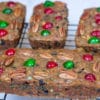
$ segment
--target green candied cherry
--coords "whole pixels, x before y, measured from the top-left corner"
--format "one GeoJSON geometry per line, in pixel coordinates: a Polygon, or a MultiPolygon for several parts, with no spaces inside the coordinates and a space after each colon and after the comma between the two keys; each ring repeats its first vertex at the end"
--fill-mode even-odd
{"type": "Polygon", "coordinates": [[[13,10],[9,8],[5,8],[2,12],[5,14],[10,14],[14,11],[13,10]]]}
{"type": "Polygon", "coordinates": [[[24,63],[24,66],[29,67],[34,67],[36,64],[36,60],[32,58],[27,59],[24,63]]]}
{"type": "Polygon", "coordinates": [[[44,7],[50,7],[54,6],[54,2],[50,1],[51,0],[46,0],[44,4],[44,7]]]}
{"type": "Polygon", "coordinates": [[[5,28],[9,25],[8,22],[1,20],[0,21],[0,28],[5,28]]]}
{"type": "Polygon", "coordinates": [[[100,13],[100,7],[99,7],[96,9],[98,13],[99,11],[100,13]]]}
{"type": "Polygon", "coordinates": [[[74,62],[70,60],[69,60],[65,62],[64,62],[63,66],[65,67],[63,68],[69,69],[73,69],[74,67],[74,62]]]}
{"type": "Polygon", "coordinates": [[[49,30],[42,30],[41,33],[42,36],[47,36],[51,34],[49,30]]]}
{"type": "Polygon", "coordinates": [[[89,44],[96,44],[100,43],[100,38],[95,37],[91,37],[88,41],[89,44]]]}

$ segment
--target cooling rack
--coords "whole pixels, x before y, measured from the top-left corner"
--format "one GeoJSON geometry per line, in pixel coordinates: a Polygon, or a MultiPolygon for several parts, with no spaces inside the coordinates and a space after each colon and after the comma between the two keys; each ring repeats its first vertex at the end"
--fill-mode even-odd
{"type": "MultiPolygon", "coordinates": [[[[66,43],[64,48],[67,49],[75,49],[76,48],[75,43],[75,33],[77,28],[77,24],[69,24],[68,27],[69,25],[68,30],[68,35],[66,39],[66,43]]],[[[27,23],[25,23],[24,26],[20,41],[19,42],[19,46],[18,44],[17,48],[31,48],[31,47],[27,38],[27,34],[26,33],[28,29],[29,24],[27,23]]],[[[56,98],[52,99],[47,98],[49,99],[45,98],[47,99],[43,98],[32,98],[28,100],[30,100],[72,100],[68,98],[64,99],[54,99],[56,98]]],[[[7,99],[9,94],[4,93],[2,97],[2,99],[0,95],[0,100],[9,100],[12,98],[8,99],[7,99]]],[[[96,99],[92,99],[93,100],[100,100],[100,98],[94,98],[96,99]]],[[[24,99],[27,100],[29,99],[26,97],[28,99],[24,99]]],[[[88,99],[88,100],[92,100],[90,99],[88,99]]],[[[21,100],[24,98],[20,99],[21,100]]],[[[18,100],[17,98],[16,100],[18,100]]],[[[78,98],[77,100],[79,100],[78,98]]]]}

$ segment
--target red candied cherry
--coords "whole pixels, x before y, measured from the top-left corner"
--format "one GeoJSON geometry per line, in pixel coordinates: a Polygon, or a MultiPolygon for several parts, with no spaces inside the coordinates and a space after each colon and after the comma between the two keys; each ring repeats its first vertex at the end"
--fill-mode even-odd
{"type": "Polygon", "coordinates": [[[95,75],[91,73],[89,73],[85,75],[85,79],[91,82],[94,82],[96,79],[95,75]]]}
{"type": "Polygon", "coordinates": [[[0,37],[2,37],[8,34],[8,32],[6,30],[2,29],[0,29],[0,37]]]}
{"type": "Polygon", "coordinates": [[[46,67],[49,69],[59,66],[58,65],[56,62],[52,61],[48,61],[46,67]]]}
{"type": "Polygon", "coordinates": [[[53,26],[54,25],[50,22],[46,22],[43,26],[43,29],[51,29],[53,26]]]}
{"type": "Polygon", "coordinates": [[[5,54],[9,56],[11,56],[15,54],[15,49],[11,48],[11,49],[6,50],[5,54]]]}
{"type": "Polygon", "coordinates": [[[100,36],[100,30],[94,30],[96,31],[92,31],[91,34],[91,35],[99,38],[100,36]]]}
{"type": "Polygon", "coordinates": [[[13,7],[17,4],[15,2],[11,1],[10,0],[7,4],[8,7],[13,7]]]}
{"type": "Polygon", "coordinates": [[[55,11],[51,8],[46,8],[44,11],[45,14],[53,14],[54,12],[55,11]]]}
{"type": "Polygon", "coordinates": [[[55,19],[58,20],[62,20],[62,16],[56,16],[55,19]]]}
{"type": "Polygon", "coordinates": [[[3,72],[3,68],[0,68],[0,76],[3,72]]]}
{"type": "Polygon", "coordinates": [[[96,14],[95,16],[95,20],[96,24],[100,24],[100,14],[96,14]]]}
{"type": "Polygon", "coordinates": [[[83,54],[83,59],[86,61],[92,61],[93,60],[93,56],[90,54],[85,54],[84,56],[83,54]]]}

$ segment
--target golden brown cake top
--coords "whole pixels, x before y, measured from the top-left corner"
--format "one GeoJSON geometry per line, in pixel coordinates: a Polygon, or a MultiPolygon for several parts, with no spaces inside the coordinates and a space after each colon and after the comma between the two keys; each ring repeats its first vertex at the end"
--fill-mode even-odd
{"type": "Polygon", "coordinates": [[[37,81],[42,80],[47,84],[53,85],[68,86],[76,86],[81,85],[89,87],[100,88],[100,54],[96,55],[95,55],[91,53],[87,53],[83,51],[77,50],[67,50],[63,49],[55,50],[46,50],[38,49],[40,50],[24,49],[15,49],[11,48],[0,53],[0,80],[3,81],[7,82],[11,82],[12,79],[17,81],[24,82],[39,82],[37,81]]]}
{"type": "Polygon", "coordinates": [[[22,27],[22,23],[25,17],[25,6],[17,2],[9,1],[7,2],[0,2],[0,39],[8,40],[12,40],[15,38],[13,37],[18,37],[19,31],[20,31],[22,27]]]}
{"type": "Polygon", "coordinates": [[[90,46],[98,47],[100,50],[100,8],[88,8],[90,9],[85,9],[80,19],[79,26],[78,27],[76,41],[77,41],[77,45],[84,46],[88,46],[92,47],[90,46]]]}
{"type": "Polygon", "coordinates": [[[28,31],[30,39],[33,40],[43,40],[47,41],[45,40],[49,41],[47,40],[51,41],[54,40],[52,41],[56,40],[58,41],[64,39],[66,36],[67,29],[68,19],[67,21],[68,13],[67,8],[65,3],[60,2],[56,1],[56,2],[47,1],[45,2],[40,4],[35,7],[34,10],[33,14],[30,20],[30,24],[29,33],[28,31]]]}

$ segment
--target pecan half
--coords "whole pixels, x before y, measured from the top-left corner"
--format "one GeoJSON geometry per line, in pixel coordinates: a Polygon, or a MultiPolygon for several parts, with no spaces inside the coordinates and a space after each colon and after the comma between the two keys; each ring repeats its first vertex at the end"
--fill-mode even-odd
{"type": "Polygon", "coordinates": [[[35,23],[39,23],[40,19],[41,21],[41,16],[39,15],[34,15],[33,17],[32,15],[30,22],[33,22],[35,25],[35,23]]]}
{"type": "Polygon", "coordinates": [[[52,58],[52,55],[48,53],[46,53],[42,54],[44,53],[40,54],[40,57],[43,58],[48,59],[52,58]]]}
{"type": "Polygon", "coordinates": [[[38,70],[39,71],[35,71],[33,77],[36,79],[44,79],[49,77],[49,74],[46,72],[45,72],[38,70]]]}
{"type": "Polygon", "coordinates": [[[17,17],[21,16],[21,15],[23,12],[21,8],[16,8],[14,12],[14,15],[17,17]]]}
{"type": "Polygon", "coordinates": [[[76,73],[72,71],[67,71],[63,72],[60,74],[59,75],[60,78],[65,79],[72,80],[77,79],[78,76],[77,73],[76,73]]]}
{"type": "Polygon", "coordinates": [[[25,78],[26,74],[25,76],[25,73],[13,73],[12,75],[11,73],[11,78],[14,79],[21,79],[25,78]]]}
{"type": "Polygon", "coordinates": [[[13,71],[9,74],[12,79],[20,79],[18,78],[22,79],[25,78],[26,74],[26,68],[20,68],[18,69],[17,69],[13,71]]]}
{"type": "Polygon", "coordinates": [[[93,67],[93,71],[96,72],[100,72],[100,62],[95,62],[97,63],[94,63],[93,67]]]}
{"type": "Polygon", "coordinates": [[[35,23],[32,27],[32,32],[37,32],[39,27],[39,23],[35,23]]]}
{"type": "Polygon", "coordinates": [[[14,59],[14,57],[9,57],[5,60],[4,65],[7,66],[8,66],[13,63],[14,59]]]}
{"type": "Polygon", "coordinates": [[[84,34],[84,25],[81,23],[78,27],[77,35],[79,36],[84,34]]]}
{"type": "Polygon", "coordinates": [[[67,54],[66,56],[66,53],[59,53],[57,56],[58,59],[65,60],[73,60],[73,54],[67,54]]]}
{"type": "Polygon", "coordinates": [[[64,37],[66,33],[64,28],[62,27],[60,28],[59,29],[60,37],[64,37]]]}

